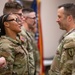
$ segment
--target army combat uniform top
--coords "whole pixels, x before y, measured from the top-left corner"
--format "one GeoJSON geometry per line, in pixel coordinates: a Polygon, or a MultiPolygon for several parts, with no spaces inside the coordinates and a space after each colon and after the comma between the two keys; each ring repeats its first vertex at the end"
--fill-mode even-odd
{"type": "Polygon", "coordinates": [[[28,64],[27,66],[28,60],[28,53],[25,47],[25,44],[21,42],[17,37],[16,40],[13,40],[12,38],[4,36],[3,35],[0,39],[0,57],[5,57],[7,65],[8,66],[3,67],[5,68],[0,68],[0,75],[28,75],[28,64]]]}
{"type": "Polygon", "coordinates": [[[61,42],[58,47],[58,49],[52,63],[51,67],[49,71],[49,75],[75,75],[75,29],[70,30],[69,32],[65,34],[61,42]]]}
{"type": "Polygon", "coordinates": [[[25,29],[22,25],[22,30],[21,35],[25,37],[26,40],[27,38],[27,45],[28,43],[27,48],[29,55],[29,62],[28,60],[29,64],[29,68],[28,66],[29,71],[29,75],[39,75],[40,65],[40,58],[39,51],[35,42],[35,41],[34,37],[31,32],[29,32],[26,30],[25,29]]]}

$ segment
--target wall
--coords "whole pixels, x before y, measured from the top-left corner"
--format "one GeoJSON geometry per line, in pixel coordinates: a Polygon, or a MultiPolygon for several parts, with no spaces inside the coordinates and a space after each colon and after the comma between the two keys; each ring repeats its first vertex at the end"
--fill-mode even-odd
{"type": "Polygon", "coordinates": [[[58,43],[59,45],[59,40],[62,35],[62,34],[65,32],[59,29],[59,25],[56,23],[57,13],[57,7],[61,4],[70,2],[73,3],[71,2],[75,3],[75,0],[41,0],[41,13],[42,25],[43,39],[44,44],[43,42],[44,52],[44,58],[49,58],[53,56],[54,56],[55,53],[57,49],[58,43]]]}
{"type": "Polygon", "coordinates": [[[3,11],[3,9],[5,2],[9,1],[7,0],[0,0],[0,15],[4,14],[2,13],[3,11]]]}

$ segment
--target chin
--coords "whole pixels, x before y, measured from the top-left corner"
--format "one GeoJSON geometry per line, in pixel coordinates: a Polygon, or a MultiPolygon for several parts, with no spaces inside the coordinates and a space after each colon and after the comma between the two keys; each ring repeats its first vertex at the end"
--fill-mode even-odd
{"type": "Polygon", "coordinates": [[[17,32],[20,33],[22,31],[20,30],[17,32]]]}
{"type": "Polygon", "coordinates": [[[62,30],[66,30],[64,28],[60,28],[62,30]]]}
{"type": "Polygon", "coordinates": [[[63,27],[59,26],[61,27],[59,28],[63,30],[63,27]]]}

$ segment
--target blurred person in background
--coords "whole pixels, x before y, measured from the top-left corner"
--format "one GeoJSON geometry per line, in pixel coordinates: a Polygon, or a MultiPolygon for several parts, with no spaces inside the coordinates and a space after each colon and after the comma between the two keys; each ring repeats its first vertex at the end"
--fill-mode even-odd
{"type": "Polygon", "coordinates": [[[25,37],[26,38],[27,38],[28,45],[27,49],[29,53],[30,58],[29,56],[30,59],[29,60],[29,69],[30,73],[29,71],[30,74],[28,75],[39,75],[40,71],[40,56],[39,52],[35,39],[34,34],[35,36],[36,28],[36,14],[33,9],[29,8],[26,8],[22,10],[23,14],[25,18],[23,25],[21,29],[22,29],[21,35],[25,37]]]}
{"type": "Polygon", "coordinates": [[[23,6],[19,3],[15,1],[11,1],[13,2],[6,2],[3,9],[3,14],[15,13],[14,14],[23,22],[23,21],[22,18],[23,20],[23,16],[22,12],[23,6]]]}

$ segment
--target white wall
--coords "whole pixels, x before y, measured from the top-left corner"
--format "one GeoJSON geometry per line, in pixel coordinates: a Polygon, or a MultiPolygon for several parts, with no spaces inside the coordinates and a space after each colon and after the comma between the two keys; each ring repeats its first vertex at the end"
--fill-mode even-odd
{"type": "Polygon", "coordinates": [[[63,31],[59,29],[59,25],[56,23],[57,13],[57,7],[61,4],[71,2],[71,3],[75,3],[75,0],[41,0],[41,13],[42,25],[43,39],[44,44],[43,42],[44,52],[44,56],[45,58],[49,58],[53,56],[54,56],[55,52],[56,52],[60,37],[61,37],[64,32],[65,31],[63,31]]]}
{"type": "Polygon", "coordinates": [[[0,0],[0,15],[4,14],[2,13],[3,11],[3,9],[5,2],[9,1],[7,0],[0,0]]]}

